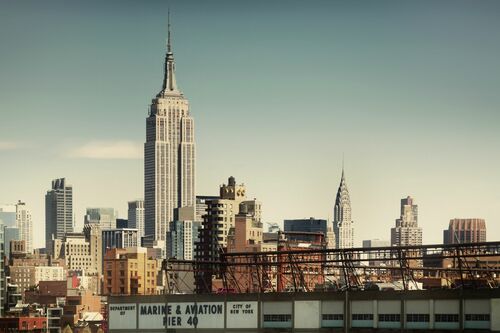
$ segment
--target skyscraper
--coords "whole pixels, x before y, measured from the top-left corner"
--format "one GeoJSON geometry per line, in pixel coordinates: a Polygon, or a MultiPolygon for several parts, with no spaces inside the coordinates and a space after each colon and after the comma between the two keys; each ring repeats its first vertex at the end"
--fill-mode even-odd
{"type": "Polygon", "coordinates": [[[140,245],[140,239],[145,235],[144,226],[144,200],[137,200],[133,201],[128,201],[128,228],[134,228],[138,230],[138,235],[139,243],[140,245]]]}
{"type": "Polygon", "coordinates": [[[52,249],[52,238],[62,240],[67,232],[73,232],[74,228],[73,221],[73,195],[72,186],[66,184],[65,178],[61,178],[52,181],[52,189],[48,191],[45,197],[46,223],[46,230],[45,234],[46,242],[46,250],[50,253],[52,249]]]}
{"type": "Polygon", "coordinates": [[[354,247],[354,233],[353,222],[351,219],[351,205],[350,198],[345,179],[344,169],[342,167],[342,174],[340,184],[337,193],[334,210],[334,217],[333,226],[335,237],[335,244],[337,249],[344,248],[350,248],[354,247]]]}
{"type": "Polygon", "coordinates": [[[169,225],[173,218],[174,209],[181,207],[191,207],[194,211],[195,201],[195,155],[194,122],[189,110],[189,103],[177,86],[175,76],[175,68],[171,42],[170,25],[169,21],[167,49],[165,60],[164,76],[162,89],[152,101],[146,123],[146,141],[144,146],[145,176],[145,235],[151,237],[155,240],[165,240],[169,225]]]}
{"type": "Polygon", "coordinates": [[[20,240],[25,240],[26,249],[27,253],[33,253],[33,233],[32,218],[31,213],[24,202],[19,201],[16,205],[16,226],[19,230],[19,234],[20,240]]]}
{"type": "Polygon", "coordinates": [[[443,243],[446,244],[475,243],[482,242],[486,242],[486,225],[484,219],[475,218],[461,219],[457,218],[450,220],[448,230],[444,230],[443,235],[443,243]]]}
{"type": "Polygon", "coordinates": [[[396,220],[396,226],[391,229],[391,246],[401,246],[422,245],[422,229],[418,225],[418,207],[410,196],[406,198],[401,199],[400,218],[396,220]]]}

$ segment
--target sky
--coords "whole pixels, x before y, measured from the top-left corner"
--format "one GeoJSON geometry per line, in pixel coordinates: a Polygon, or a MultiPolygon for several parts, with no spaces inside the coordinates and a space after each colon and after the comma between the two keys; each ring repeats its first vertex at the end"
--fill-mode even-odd
{"type": "Polygon", "coordinates": [[[331,220],[344,157],[345,171],[352,204],[356,246],[366,239],[388,239],[399,213],[400,199],[412,195],[419,207],[419,224],[423,229],[423,243],[442,243],[442,232],[452,218],[485,218],[490,242],[500,238],[500,2],[496,1],[208,1],[32,1],[0,1],[0,203],[26,202],[32,210],[35,247],[44,247],[44,196],[54,178],[64,177],[73,185],[76,227],[81,229],[86,207],[114,207],[121,218],[127,216],[127,201],[143,197],[143,147],[148,106],[161,87],[167,30],[167,9],[171,8],[173,50],[175,55],[177,83],[189,100],[196,127],[197,159],[197,195],[217,195],[219,186],[231,176],[246,184],[249,196],[263,202],[263,221],[282,223],[283,219],[315,217],[331,220]]]}

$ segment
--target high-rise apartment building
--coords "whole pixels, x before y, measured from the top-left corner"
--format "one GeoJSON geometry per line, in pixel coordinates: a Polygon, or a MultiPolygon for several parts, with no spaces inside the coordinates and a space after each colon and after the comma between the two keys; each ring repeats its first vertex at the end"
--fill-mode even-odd
{"type": "Polygon", "coordinates": [[[128,201],[128,228],[138,229],[138,240],[145,236],[144,221],[144,202],[145,201],[141,200],[128,201]]]}
{"type": "Polygon", "coordinates": [[[65,178],[61,178],[52,181],[52,189],[48,191],[45,197],[46,229],[45,234],[46,246],[47,250],[52,249],[52,239],[57,239],[62,240],[66,233],[70,233],[74,231],[73,214],[73,191],[72,186],[67,184],[65,178]]]}
{"type": "Polygon", "coordinates": [[[333,229],[335,237],[335,246],[337,249],[354,247],[354,229],[353,222],[351,218],[351,204],[349,192],[346,184],[344,170],[342,169],[341,181],[337,193],[334,209],[334,214],[333,229]]]}
{"type": "Polygon", "coordinates": [[[116,216],[114,208],[86,208],[86,214],[84,220],[84,225],[91,224],[98,224],[102,230],[108,230],[116,228],[116,216]]]}
{"type": "Polygon", "coordinates": [[[184,207],[175,210],[175,221],[170,223],[170,229],[167,235],[167,255],[169,258],[173,258],[185,260],[194,260],[194,253],[195,243],[198,239],[198,233],[201,226],[201,222],[194,221],[195,215],[193,210],[188,207],[184,207]]]}
{"type": "Polygon", "coordinates": [[[486,242],[486,225],[484,219],[475,218],[471,218],[463,219],[456,218],[451,220],[450,219],[448,230],[444,230],[443,237],[443,244],[477,243],[482,242],[486,242]]]}
{"type": "Polygon", "coordinates": [[[195,207],[195,152],[194,121],[190,114],[189,103],[177,86],[175,75],[174,57],[172,49],[169,23],[167,50],[165,61],[164,76],[162,89],[152,101],[146,123],[146,141],[144,147],[145,179],[145,195],[144,199],[145,217],[145,236],[151,236],[156,240],[165,240],[169,226],[169,222],[173,221],[174,208],[183,207],[195,207]]]}
{"type": "Polygon", "coordinates": [[[400,214],[400,218],[396,220],[396,224],[394,228],[391,228],[391,246],[403,246],[422,245],[422,228],[418,227],[418,206],[414,203],[414,199],[409,196],[406,198],[401,199],[400,214]]]}
{"type": "Polygon", "coordinates": [[[29,254],[33,252],[33,231],[32,218],[31,213],[24,202],[19,201],[16,205],[16,226],[19,230],[19,234],[20,240],[24,240],[26,245],[26,250],[29,254]]]}
{"type": "MultiPolygon", "coordinates": [[[[236,184],[235,178],[231,176],[228,180],[228,184],[224,184],[220,186],[220,198],[212,200],[206,200],[207,209],[203,219],[202,228],[199,235],[199,240],[196,246],[196,256],[203,258],[216,256],[220,250],[227,247],[227,238],[230,228],[235,226],[235,217],[239,212],[241,203],[246,200],[246,189],[244,184],[236,184]]],[[[260,203],[253,208],[258,216],[258,222],[260,222],[260,203]]]]}
{"type": "Polygon", "coordinates": [[[206,213],[208,206],[206,201],[219,199],[219,197],[217,196],[196,196],[195,215],[195,221],[199,222],[203,222],[203,217],[206,213]]]}

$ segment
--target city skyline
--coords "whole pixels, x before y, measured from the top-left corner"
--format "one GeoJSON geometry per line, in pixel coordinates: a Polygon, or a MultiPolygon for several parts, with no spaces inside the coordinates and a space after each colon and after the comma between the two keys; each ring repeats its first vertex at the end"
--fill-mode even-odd
{"type": "MultiPolygon", "coordinates": [[[[264,205],[263,221],[283,223],[284,218],[328,218],[331,223],[342,153],[346,153],[346,166],[355,224],[355,246],[365,239],[388,239],[402,198],[410,195],[418,201],[424,243],[440,243],[443,230],[451,218],[484,218],[488,227],[489,241],[500,231],[495,203],[500,202],[500,158],[493,153],[500,150],[498,105],[499,69],[494,59],[500,51],[492,42],[500,38],[499,22],[475,17],[499,10],[499,4],[487,3],[478,8],[459,1],[450,14],[444,5],[434,5],[438,16],[413,3],[384,9],[401,16],[383,24],[370,16],[382,9],[368,6],[356,19],[350,4],[318,2],[318,7],[289,9],[279,17],[280,6],[271,3],[268,14],[260,13],[264,4],[258,1],[255,8],[219,2],[208,12],[216,16],[221,7],[233,14],[207,18],[187,4],[174,2],[173,26],[181,90],[189,97],[197,123],[197,195],[213,195],[230,174],[251,187],[248,198],[257,197],[264,205]],[[211,147],[223,145],[229,155],[215,158],[211,147]],[[403,33],[388,33],[408,17],[413,18],[403,28],[403,33]],[[262,22],[257,26],[250,15],[257,12],[262,22]],[[358,30],[350,31],[349,19],[356,20],[358,30]],[[302,85],[287,83],[297,79],[297,64],[302,85]],[[383,31],[376,47],[369,41],[383,31]],[[295,26],[298,17],[311,24],[295,26]],[[468,31],[458,29],[464,17],[468,31]],[[231,35],[232,46],[224,42],[231,35]]],[[[85,16],[67,7],[68,16],[57,20],[77,19],[67,32],[56,33],[55,26],[44,22],[52,15],[33,5],[27,14],[41,31],[33,31],[4,16],[21,13],[22,5],[8,4],[0,13],[0,30],[12,32],[0,37],[7,50],[0,64],[5,79],[0,79],[0,108],[2,115],[0,142],[0,181],[7,190],[0,193],[0,203],[25,202],[31,207],[35,247],[43,246],[44,195],[52,179],[65,177],[74,190],[73,204],[77,229],[82,227],[86,207],[112,207],[126,218],[128,201],[143,197],[142,142],[145,134],[144,117],[152,90],[156,92],[162,72],[166,33],[166,5],[153,2],[152,8],[142,10],[136,19],[145,27],[134,31],[126,19],[132,19],[133,5],[113,16],[105,4],[103,9],[115,26],[97,15],[94,26],[84,30],[85,16]],[[63,87],[68,69],[73,69],[81,79],[63,87]],[[27,101],[21,98],[33,82],[37,87],[27,101]],[[37,66],[33,67],[31,47],[38,51],[37,66]],[[95,191],[103,182],[109,185],[102,194],[95,191]],[[56,78],[47,85],[42,83],[53,74],[56,78]],[[133,52],[137,44],[147,51],[133,52]],[[19,127],[19,115],[28,120],[19,127]],[[54,135],[61,140],[53,145],[54,135]],[[48,43],[47,48],[35,38],[48,43]]],[[[97,4],[91,3],[82,9],[92,11],[97,4]]]]}

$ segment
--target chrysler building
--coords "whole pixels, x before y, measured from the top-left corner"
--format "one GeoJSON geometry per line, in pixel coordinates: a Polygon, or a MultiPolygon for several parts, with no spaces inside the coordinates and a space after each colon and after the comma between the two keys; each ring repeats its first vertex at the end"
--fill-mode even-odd
{"type": "Polygon", "coordinates": [[[335,244],[337,249],[354,247],[354,233],[353,222],[351,219],[351,205],[350,198],[345,179],[344,170],[342,167],[342,175],[336,198],[334,210],[334,224],[335,244]]]}
{"type": "Polygon", "coordinates": [[[169,224],[174,218],[174,209],[181,207],[195,207],[195,155],[194,122],[189,110],[189,103],[177,86],[175,75],[175,67],[171,41],[170,22],[168,22],[168,37],[162,90],[153,98],[146,123],[146,141],[144,147],[144,153],[145,195],[144,199],[145,219],[145,236],[157,241],[164,241],[169,230],[169,224]]]}

